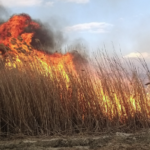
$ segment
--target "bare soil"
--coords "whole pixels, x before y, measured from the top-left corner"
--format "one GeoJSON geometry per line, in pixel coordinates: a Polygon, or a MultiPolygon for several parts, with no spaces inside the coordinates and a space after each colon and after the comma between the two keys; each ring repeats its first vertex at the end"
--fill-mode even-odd
{"type": "Polygon", "coordinates": [[[0,150],[150,150],[150,131],[141,131],[143,132],[135,133],[125,133],[119,132],[108,134],[95,135],[97,136],[92,135],[80,136],[82,135],[74,136],[67,136],[47,137],[25,138],[10,139],[1,139],[0,144],[0,150]]]}

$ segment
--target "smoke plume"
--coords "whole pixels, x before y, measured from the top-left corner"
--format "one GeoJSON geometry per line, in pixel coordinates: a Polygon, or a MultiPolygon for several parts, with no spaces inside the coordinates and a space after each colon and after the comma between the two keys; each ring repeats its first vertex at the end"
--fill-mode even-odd
{"type": "MultiPolygon", "coordinates": [[[[32,22],[32,21],[38,24],[39,24],[40,28],[35,28],[34,25],[30,24],[26,27],[24,28],[23,33],[34,33],[31,43],[32,47],[36,49],[41,51],[41,50],[52,54],[53,53],[57,51],[58,52],[60,52],[63,45],[66,40],[66,39],[63,33],[60,29],[57,29],[57,24],[56,20],[54,25],[54,20],[52,20],[52,23],[48,24],[49,23],[44,23],[39,20],[33,20],[29,15],[25,14],[21,13],[23,14],[14,14],[16,15],[25,16],[23,17],[28,18],[27,20],[32,22]]],[[[74,59],[73,61],[77,64],[82,62],[83,63],[87,63],[87,54],[86,49],[83,54],[83,49],[84,48],[76,46],[78,48],[69,50],[69,52],[71,52],[74,57],[74,59]],[[78,52],[75,51],[77,50],[78,52]]],[[[8,12],[1,4],[0,6],[0,24],[2,24],[8,20],[8,12]]],[[[15,16],[13,14],[10,18],[10,19],[15,16]]],[[[9,32],[9,29],[7,29],[5,30],[9,32]]]]}
{"type": "Polygon", "coordinates": [[[4,23],[4,18],[7,17],[8,13],[6,9],[0,4],[0,24],[4,23]]]}

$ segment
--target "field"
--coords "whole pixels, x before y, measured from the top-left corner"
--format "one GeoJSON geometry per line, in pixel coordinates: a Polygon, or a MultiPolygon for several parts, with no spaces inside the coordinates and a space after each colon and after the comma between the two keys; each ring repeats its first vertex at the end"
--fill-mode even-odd
{"type": "Polygon", "coordinates": [[[126,150],[133,149],[149,149],[150,145],[149,142],[150,136],[149,132],[150,122],[150,73],[148,65],[144,59],[138,58],[134,61],[125,57],[116,54],[115,51],[112,56],[105,48],[98,51],[90,57],[86,54],[85,48],[79,47],[67,49],[67,53],[62,53],[54,47],[54,43],[50,43],[49,47],[49,51],[45,50],[46,46],[42,43],[45,38],[52,38],[52,35],[48,35],[46,30],[43,25],[31,19],[27,14],[13,15],[8,21],[0,24],[0,115],[0,149],[40,149],[57,149],[70,149],[74,150],[81,149],[108,149],[117,150],[122,149],[126,150]],[[84,54],[82,48],[85,50],[84,54]]]}
{"type": "MultiPolygon", "coordinates": [[[[72,56],[71,65],[66,60],[67,55],[59,55],[57,65],[50,59],[49,65],[44,65],[38,57],[32,57],[32,61],[28,60],[31,57],[27,57],[26,61],[21,61],[22,57],[12,60],[10,56],[9,59],[1,61],[0,78],[0,130],[1,136],[6,136],[18,134],[33,136],[42,135],[58,135],[87,134],[103,132],[121,131],[122,132],[134,132],[144,128],[149,128],[150,124],[149,117],[150,119],[150,107],[148,91],[138,74],[138,70],[131,62],[128,68],[123,66],[119,57],[112,58],[107,55],[107,53],[100,53],[95,62],[86,61],[83,59],[77,59],[79,55],[72,53],[67,53],[72,56]]],[[[141,61],[146,74],[149,77],[147,64],[141,61]]],[[[56,56],[54,60],[58,57],[55,53],[56,56]]]]}

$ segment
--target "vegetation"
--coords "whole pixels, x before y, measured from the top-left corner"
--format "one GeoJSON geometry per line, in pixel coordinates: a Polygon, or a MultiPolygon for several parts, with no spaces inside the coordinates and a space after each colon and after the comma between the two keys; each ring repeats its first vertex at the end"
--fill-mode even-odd
{"type": "MultiPolygon", "coordinates": [[[[30,135],[32,136],[37,135],[71,134],[80,133],[93,133],[116,130],[126,131],[135,131],[144,128],[148,128],[150,125],[150,107],[149,96],[141,79],[139,76],[137,68],[131,62],[126,62],[129,68],[125,67],[117,56],[113,57],[109,57],[106,53],[99,53],[99,56],[95,58],[95,62],[82,63],[81,61],[76,62],[75,72],[71,71],[68,67],[66,63],[62,64],[65,66],[63,71],[55,68],[52,64],[46,71],[40,61],[27,61],[23,63],[21,67],[17,65],[14,67],[6,67],[6,63],[1,60],[0,73],[0,134],[3,135],[17,134],[30,135]],[[80,63],[80,68],[78,63],[80,63]]],[[[141,62],[149,78],[150,76],[146,63],[141,62]]]]}

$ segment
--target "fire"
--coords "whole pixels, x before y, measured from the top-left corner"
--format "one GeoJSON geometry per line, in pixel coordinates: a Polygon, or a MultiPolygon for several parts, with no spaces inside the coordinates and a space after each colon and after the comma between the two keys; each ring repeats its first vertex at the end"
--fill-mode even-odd
{"type": "MultiPolygon", "coordinates": [[[[6,22],[1,25],[0,26],[0,45],[1,59],[5,59],[6,63],[5,64],[6,67],[11,68],[19,67],[23,70],[24,63],[27,62],[36,62],[38,70],[39,71],[45,75],[48,73],[51,74],[52,70],[55,70],[57,77],[57,73],[61,72],[66,79],[67,83],[69,80],[68,74],[65,67],[75,74],[76,74],[76,71],[75,66],[73,60],[74,56],[70,53],[63,54],[59,53],[50,54],[45,52],[44,51],[35,49],[31,44],[33,38],[35,33],[35,30],[40,28],[40,25],[32,20],[28,15],[22,14],[20,15],[16,15],[12,17],[6,22]]],[[[100,102],[99,103],[103,108],[103,113],[105,114],[111,119],[115,118],[115,116],[118,112],[119,118],[127,118],[127,108],[123,107],[122,106],[123,99],[121,96],[122,93],[113,92],[103,88],[102,85],[106,85],[104,86],[107,87],[106,83],[102,84],[98,75],[97,77],[92,70],[91,68],[90,72],[93,72],[91,76],[96,79],[95,80],[90,80],[93,84],[93,89],[95,90],[96,96],[94,97],[98,97],[100,102]],[[124,113],[124,116],[121,115],[124,113]]],[[[128,102],[132,108],[133,112],[131,112],[131,116],[133,116],[137,111],[141,112],[140,107],[139,109],[139,104],[136,104],[136,102],[135,98],[130,95],[131,96],[124,95],[128,101],[128,102]]],[[[84,95],[80,90],[79,92],[78,91],[81,102],[85,97],[84,95]]],[[[94,106],[93,106],[89,101],[89,107],[96,107],[94,106]]],[[[39,41],[40,43],[39,39],[36,39],[37,44],[39,41]]],[[[84,113],[82,117],[84,121],[84,113]]]]}
{"type": "MultiPolygon", "coordinates": [[[[50,72],[51,70],[51,66],[57,70],[61,70],[64,76],[68,78],[64,67],[66,66],[63,64],[67,64],[67,67],[75,72],[73,61],[73,57],[74,56],[69,53],[68,53],[64,55],[59,53],[51,54],[36,49],[32,47],[31,43],[34,36],[35,32],[36,29],[40,28],[40,25],[32,20],[29,15],[22,14],[20,15],[15,15],[12,17],[6,22],[1,25],[0,26],[0,50],[1,54],[6,60],[6,66],[8,67],[12,67],[21,66],[26,62],[28,61],[40,63],[46,72],[50,72]]],[[[37,38],[35,42],[41,42],[37,38]]]]}

